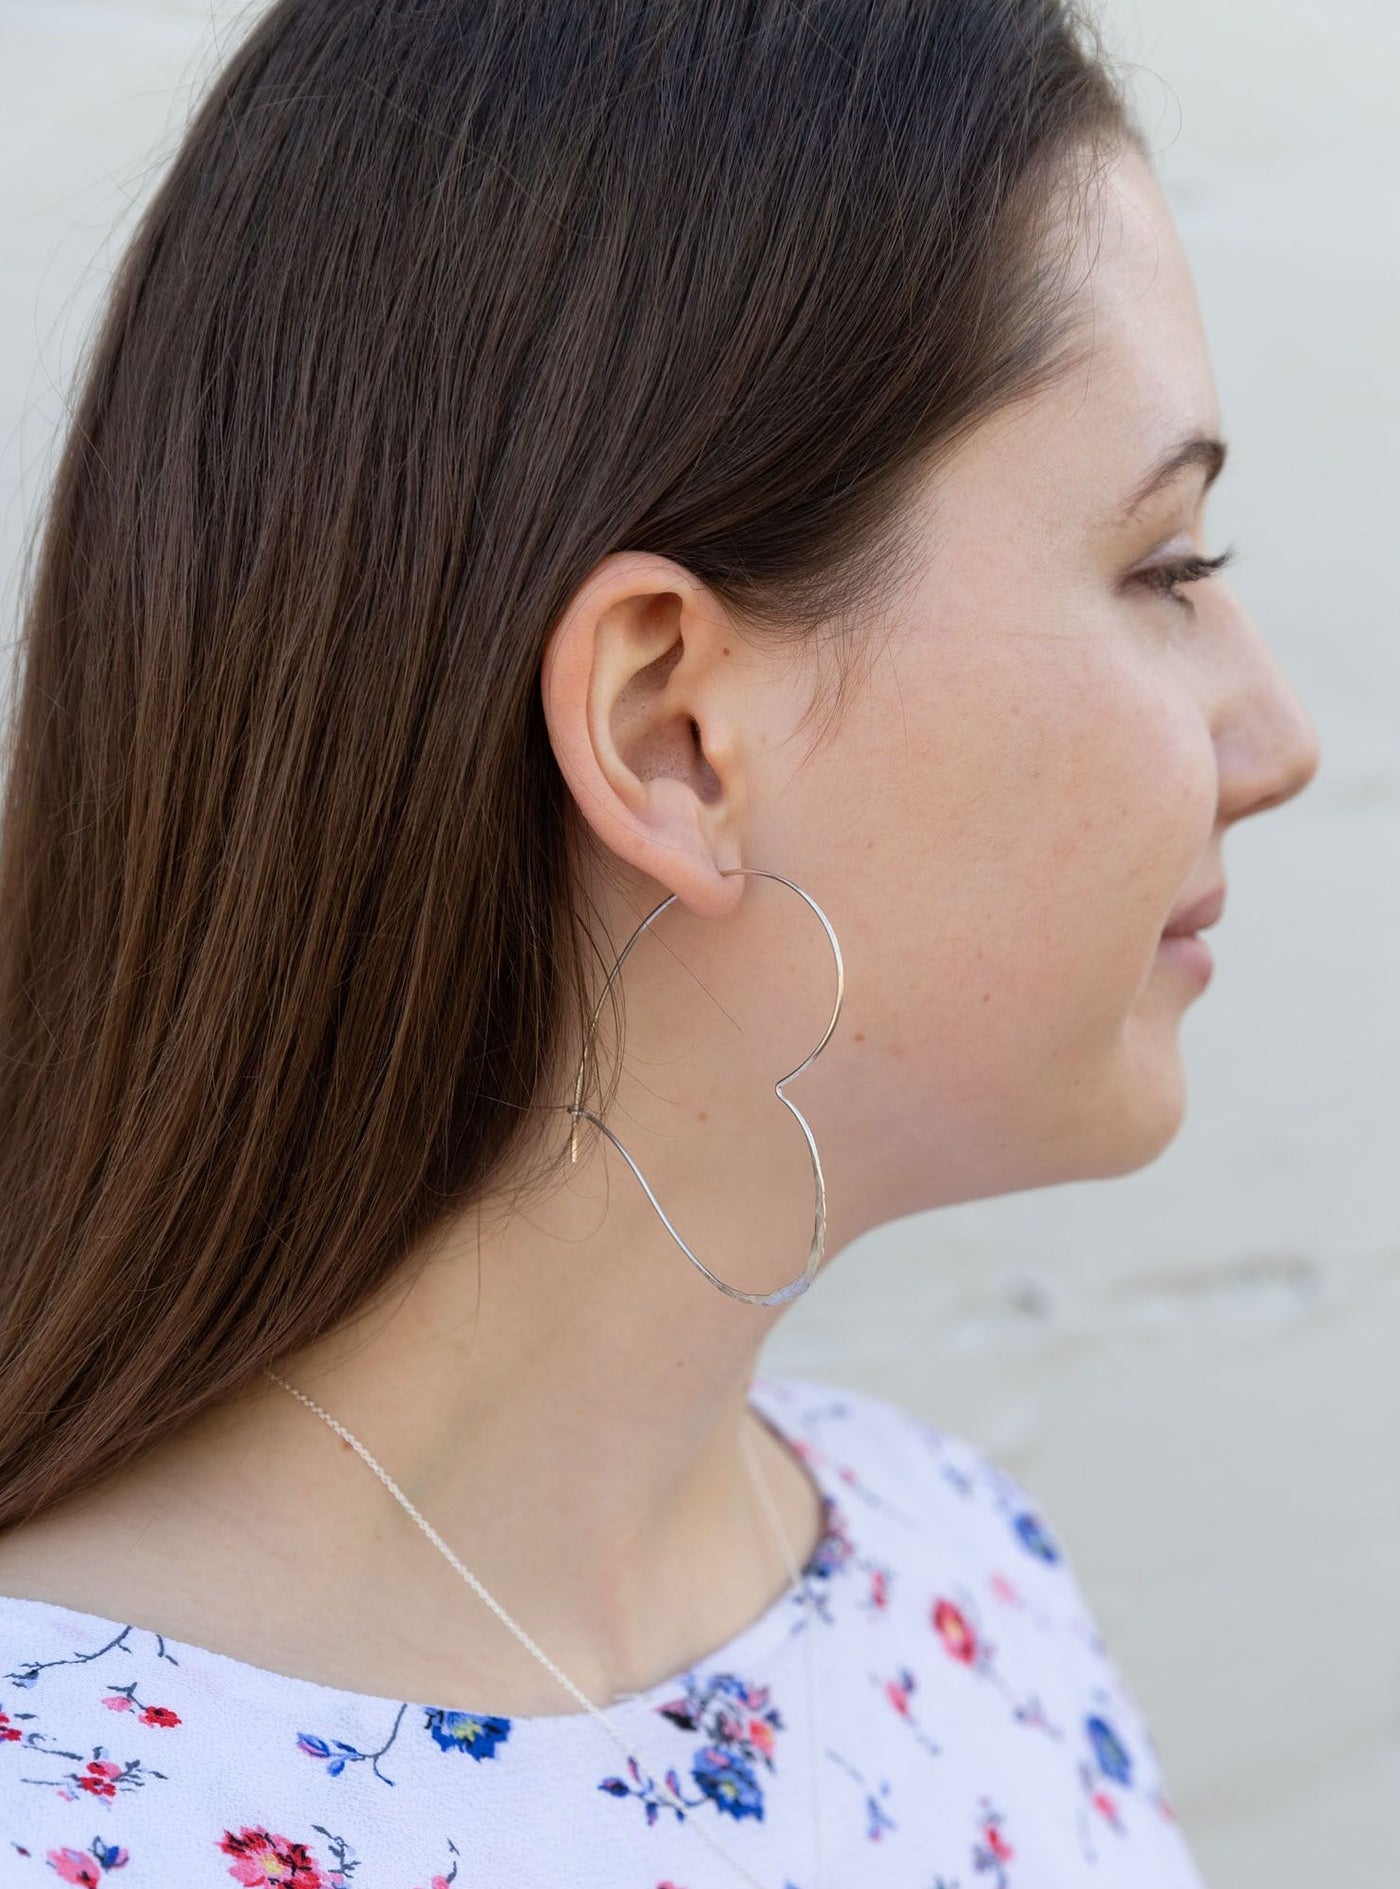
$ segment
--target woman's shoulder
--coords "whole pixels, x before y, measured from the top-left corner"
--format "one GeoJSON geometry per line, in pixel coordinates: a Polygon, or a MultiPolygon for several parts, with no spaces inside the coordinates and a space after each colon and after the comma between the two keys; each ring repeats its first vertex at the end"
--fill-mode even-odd
{"type": "Polygon", "coordinates": [[[1034,1494],[1018,1475],[966,1435],[946,1427],[877,1392],[811,1376],[767,1372],[753,1380],[759,1407],[783,1428],[813,1464],[846,1488],[891,1497],[916,1498],[936,1504],[939,1511],[996,1538],[1005,1538],[1044,1567],[1066,1561],[1034,1494]]]}
{"type": "Polygon", "coordinates": [[[971,1652],[1028,1636],[1056,1663],[1096,1674],[1106,1685],[1125,1690],[1072,1557],[1040,1498],[1020,1475],[975,1441],[878,1392],[805,1375],[772,1372],[754,1380],[757,1400],[809,1462],[835,1504],[839,1532],[849,1538],[855,1560],[884,1568],[886,1590],[915,1596],[971,1652]]]}

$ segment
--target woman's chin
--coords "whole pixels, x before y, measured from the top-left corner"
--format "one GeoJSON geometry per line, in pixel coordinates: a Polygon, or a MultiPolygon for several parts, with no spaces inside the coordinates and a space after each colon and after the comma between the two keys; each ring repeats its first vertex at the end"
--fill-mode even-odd
{"type": "Polygon", "coordinates": [[[1183,1125],[1187,1104],[1187,1083],[1175,1020],[1159,1011],[1149,1024],[1139,1013],[1120,1039],[1118,1056],[1102,1068],[1100,1081],[1079,1083],[1079,1104],[1071,1116],[1060,1121],[1049,1156],[1056,1173],[1047,1180],[1088,1180],[1121,1176],[1151,1164],[1170,1146],[1183,1125]]]}
{"type": "Polygon", "coordinates": [[[1185,1069],[1176,1032],[1171,1023],[1158,1018],[1158,1027],[1133,1041],[1113,1103],[1106,1115],[1103,1175],[1116,1175],[1134,1171],[1156,1160],[1176,1138],[1184,1122],[1188,1100],[1185,1069]]]}

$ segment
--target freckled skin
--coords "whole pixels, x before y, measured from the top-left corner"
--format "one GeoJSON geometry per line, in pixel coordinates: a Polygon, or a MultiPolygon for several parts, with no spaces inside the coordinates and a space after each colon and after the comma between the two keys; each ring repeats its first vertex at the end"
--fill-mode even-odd
{"type": "MultiPolygon", "coordinates": [[[[1170,916],[1225,876],[1222,836],[1230,823],[1299,791],[1318,765],[1314,730],[1246,610],[1221,576],[1189,588],[1193,611],[1128,579],[1149,563],[1209,550],[1201,471],[1192,468],[1164,488],[1129,526],[1109,525],[1155,461],[1189,431],[1221,432],[1221,417],[1196,295],[1169,210],[1145,160],[1130,150],[1109,174],[1098,217],[1075,236],[1081,315],[1093,323],[1093,352],[1067,380],[983,425],[914,502],[925,556],[886,620],[881,650],[845,718],[813,751],[794,734],[807,677],[756,639],[718,639],[723,613],[706,592],[680,587],[669,628],[686,646],[663,695],[611,724],[608,752],[582,751],[568,664],[545,695],[565,771],[598,813],[598,835],[703,919],[755,905],[751,924],[674,923],[671,943],[731,1014],[746,998],[725,964],[736,956],[759,981],[774,926],[801,935],[802,916],[752,896],[757,882],[714,877],[715,863],[768,865],[813,893],[837,930],[846,962],[846,1000],[836,1037],[791,1092],[819,1134],[832,1194],[832,1232],[850,1233],[943,1201],[1128,1170],[1155,1157],[1176,1133],[1185,1105],[1177,1026],[1199,990],[1156,946],[1170,916]],[[690,713],[722,793],[700,810],[679,777],[650,799],[628,785],[669,714],[690,713]],[[740,650],[721,670],[713,652],[740,650]]],[[[832,989],[830,956],[809,936],[746,1017],[741,1044],[726,1034],[698,1081],[721,1080],[757,1214],[788,1125],[761,1105],[788,1047],[814,1042],[832,989]]],[[[678,568],[647,559],[606,566],[558,641],[603,636],[608,661],[627,640],[628,587],[676,581],[678,568]]],[[[629,999],[659,1047],[673,1030],[678,987],[639,966],[629,999]]],[[[783,1168],[798,1199],[801,1164],[783,1168]]]]}

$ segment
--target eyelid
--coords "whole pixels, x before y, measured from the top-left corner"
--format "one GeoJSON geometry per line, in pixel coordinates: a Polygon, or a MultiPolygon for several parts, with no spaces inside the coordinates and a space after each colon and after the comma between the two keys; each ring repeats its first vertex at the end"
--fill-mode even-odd
{"type": "Polygon", "coordinates": [[[1219,572],[1235,561],[1239,554],[1237,546],[1232,544],[1224,551],[1214,556],[1192,553],[1143,567],[1133,574],[1129,581],[1139,583],[1153,593],[1171,597],[1178,605],[1189,610],[1195,609],[1190,599],[1177,594],[1176,586],[1201,581],[1219,572]]]}

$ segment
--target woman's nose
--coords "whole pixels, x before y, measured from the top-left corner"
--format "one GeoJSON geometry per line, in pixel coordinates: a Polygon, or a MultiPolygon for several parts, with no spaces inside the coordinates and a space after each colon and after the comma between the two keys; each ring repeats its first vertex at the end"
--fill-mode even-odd
{"type": "Polygon", "coordinates": [[[1317,732],[1307,711],[1251,617],[1241,608],[1240,639],[1243,653],[1227,703],[1223,705],[1217,737],[1221,771],[1222,819],[1239,819],[1284,803],[1304,789],[1318,772],[1320,753],[1317,732]]]}

